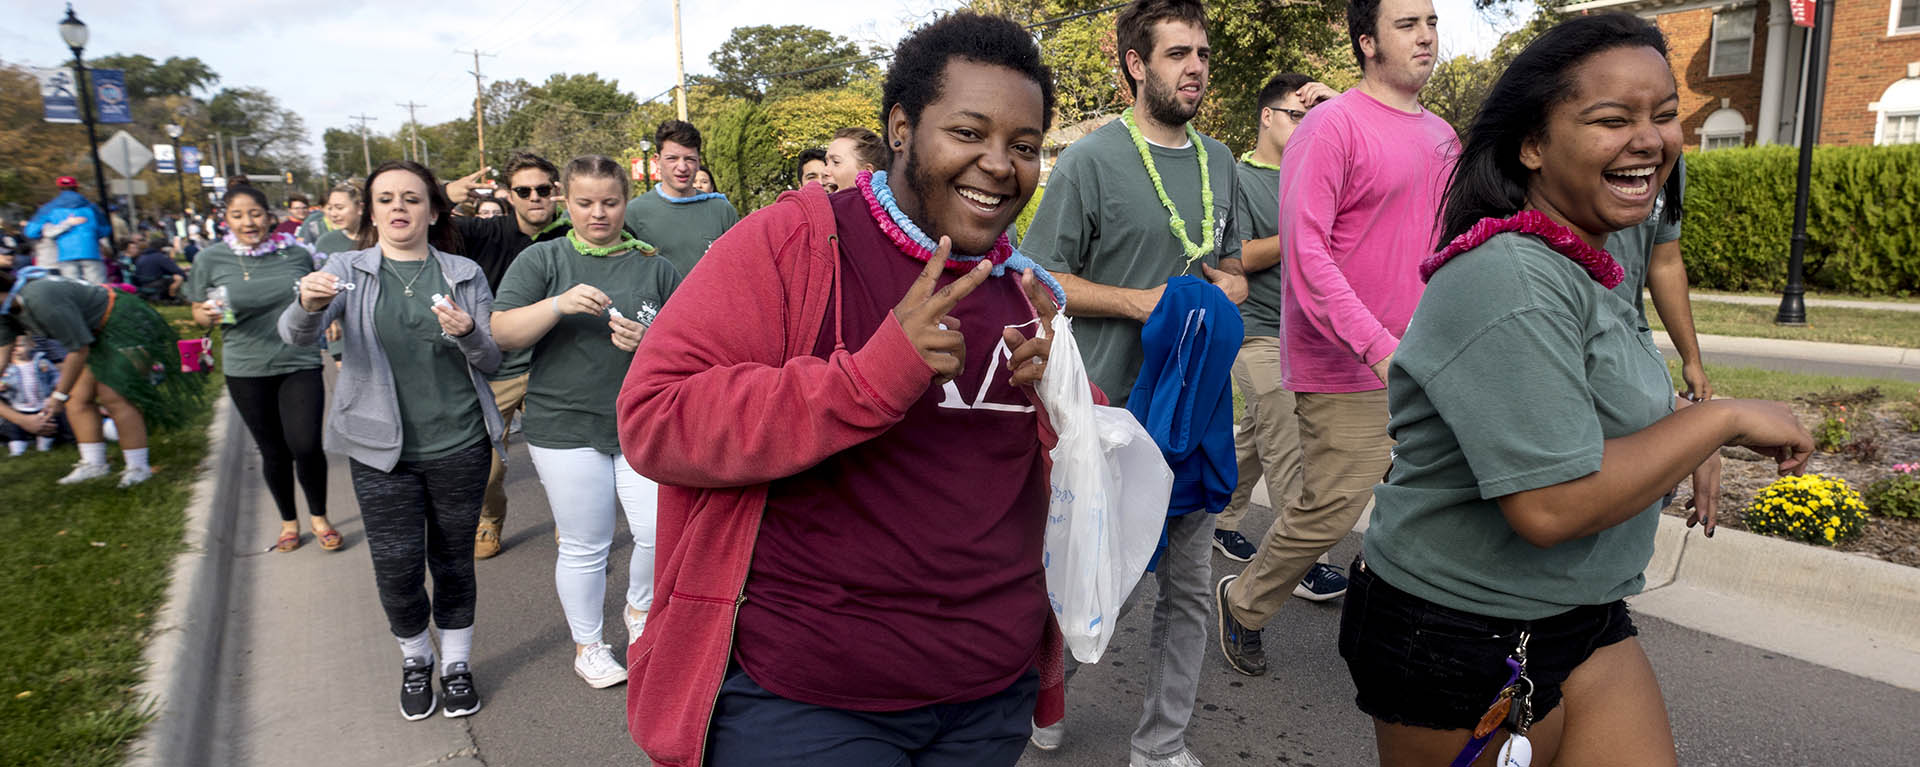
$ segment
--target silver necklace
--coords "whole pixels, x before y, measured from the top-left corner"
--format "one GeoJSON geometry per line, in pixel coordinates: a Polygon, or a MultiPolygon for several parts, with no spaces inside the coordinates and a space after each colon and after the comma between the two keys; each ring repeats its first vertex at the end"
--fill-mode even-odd
{"type": "Polygon", "coordinates": [[[406,278],[399,272],[397,268],[392,266],[391,259],[386,258],[382,259],[383,266],[390,270],[397,279],[403,280],[403,291],[405,296],[411,297],[415,294],[411,286],[421,277],[430,265],[431,255],[427,258],[422,260],[421,266],[412,278],[406,278]]]}

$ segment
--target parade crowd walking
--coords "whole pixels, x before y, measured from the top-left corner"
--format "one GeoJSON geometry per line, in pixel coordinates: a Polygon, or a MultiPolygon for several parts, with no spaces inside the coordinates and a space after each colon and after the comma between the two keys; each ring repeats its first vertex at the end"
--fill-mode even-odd
{"type": "Polygon", "coordinates": [[[1070,328],[1094,402],[1126,410],[1153,437],[1173,476],[1157,553],[1120,612],[1150,609],[1139,718],[1128,745],[1133,767],[1200,766],[1186,739],[1206,663],[1256,677],[1272,672],[1264,643],[1287,599],[1345,600],[1339,635],[1287,638],[1338,645],[1386,765],[1677,763],[1664,703],[1624,600],[1641,590],[1657,517],[1682,479],[1693,478],[1696,522],[1712,530],[1721,445],[1742,445],[1802,472],[1813,440],[1781,403],[1713,398],[1694,338],[1678,241],[1684,194],[1678,95],[1660,30],[1631,14],[1573,16],[1517,53],[1463,137],[1420,103],[1438,56],[1440,20],[1430,0],[1352,0],[1345,22],[1361,81],[1342,93],[1303,73],[1274,72],[1246,120],[1257,139],[1240,158],[1193,125],[1207,98],[1214,22],[1202,0],[1135,0],[1114,16],[1115,61],[1133,105],[1059,154],[1027,225],[1058,96],[1035,38],[1011,19],[958,11],[914,29],[893,50],[882,89],[880,133],[850,125],[798,158],[798,187],[743,218],[704,164],[701,128],[669,119],[652,136],[662,182],[635,195],[621,163],[604,155],[551,159],[516,149],[503,166],[440,175],[415,161],[388,162],[312,201],[233,183],[217,215],[173,234],[199,246],[189,272],[154,261],[123,287],[101,268],[102,215],[65,176],[27,228],[35,259],[0,276],[9,359],[0,411],[14,455],[69,434],[81,459],[62,484],[106,477],[108,418],[120,446],[122,487],[147,480],[146,430],[179,424],[210,395],[150,302],[186,300],[196,325],[218,334],[226,391],[257,447],[284,554],[303,548],[300,506],[319,550],[338,551],[326,454],[346,456],[374,585],[333,584],[339,599],[378,599],[398,648],[399,714],[409,720],[480,713],[490,679],[472,649],[487,636],[481,601],[548,599],[534,584],[481,594],[475,568],[503,549],[509,435],[525,440],[555,528],[554,612],[575,645],[571,671],[590,689],[626,684],[627,723],[637,745],[658,765],[1006,765],[1072,737],[1073,673],[1043,559],[1058,435],[1039,392],[1060,327],[1070,328]],[[623,577],[619,632],[603,614],[612,548],[622,519],[634,551],[623,577]],[[1647,330],[1645,287],[1683,356],[1680,393],[1647,330]],[[1240,529],[1256,484],[1264,480],[1278,517],[1265,532],[1240,529]],[[1374,518],[1352,563],[1326,561],[1371,504],[1374,518]],[[1213,549],[1245,567],[1213,573],[1213,549]]]}

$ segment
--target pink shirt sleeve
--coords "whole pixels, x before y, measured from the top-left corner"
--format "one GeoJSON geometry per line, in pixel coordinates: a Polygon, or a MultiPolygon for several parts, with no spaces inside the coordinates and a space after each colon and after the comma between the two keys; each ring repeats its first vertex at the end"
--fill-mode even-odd
{"type": "Polygon", "coordinates": [[[1368,366],[1385,359],[1397,348],[1398,339],[1381,323],[1357,295],[1341,265],[1341,254],[1335,252],[1333,225],[1340,210],[1349,154],[1340,139],[1342,132],[1329,124],[1300,141],[1289,142],[1282,164],[1279,222],[1285,256],[1283,263],[1289,287],[1285,301],[1294,302],[1318,334],[1338,341],[1368,366]]]}

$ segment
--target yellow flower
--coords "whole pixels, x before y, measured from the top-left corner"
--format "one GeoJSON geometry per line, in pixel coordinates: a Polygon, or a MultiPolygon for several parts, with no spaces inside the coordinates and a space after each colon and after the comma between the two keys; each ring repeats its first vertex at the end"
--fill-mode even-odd
{"type": "Polygon", "coordinates": [[[1824,530],[1825,539],[1830,543],[1835,542],[1836,531],[1833,527],[1829,527],[1824,530]]]}

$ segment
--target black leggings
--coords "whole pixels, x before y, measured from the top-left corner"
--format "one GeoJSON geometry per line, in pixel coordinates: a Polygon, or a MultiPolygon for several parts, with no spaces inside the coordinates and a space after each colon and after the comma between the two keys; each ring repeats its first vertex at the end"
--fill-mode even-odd
{"type": "Polygon", "coordinates": [[[328,460],[323,452],[321,434],[325,392],[320,368],[270,376],[225,378],[231,399],[261,452],[265,482],[283,522],[297,519],[293,492],[296,472],[312,517],[326,517],[328,460]]]}
{"type": "Polygon", "coordinates": [[[394,636],[411,638],[427,628],[428,620],[443,630],[473,626],[477,589],[473,560],[475,531],[491,465],[492,445],[484,439],[445,458],[417,462],[399,461],[391,471],[382,471],[353,459],[350,470],[374,568],[377,591],[394,636]],[[427,570],[433,575],[433,596],[429,598],[424,583],[427,570]]]}

